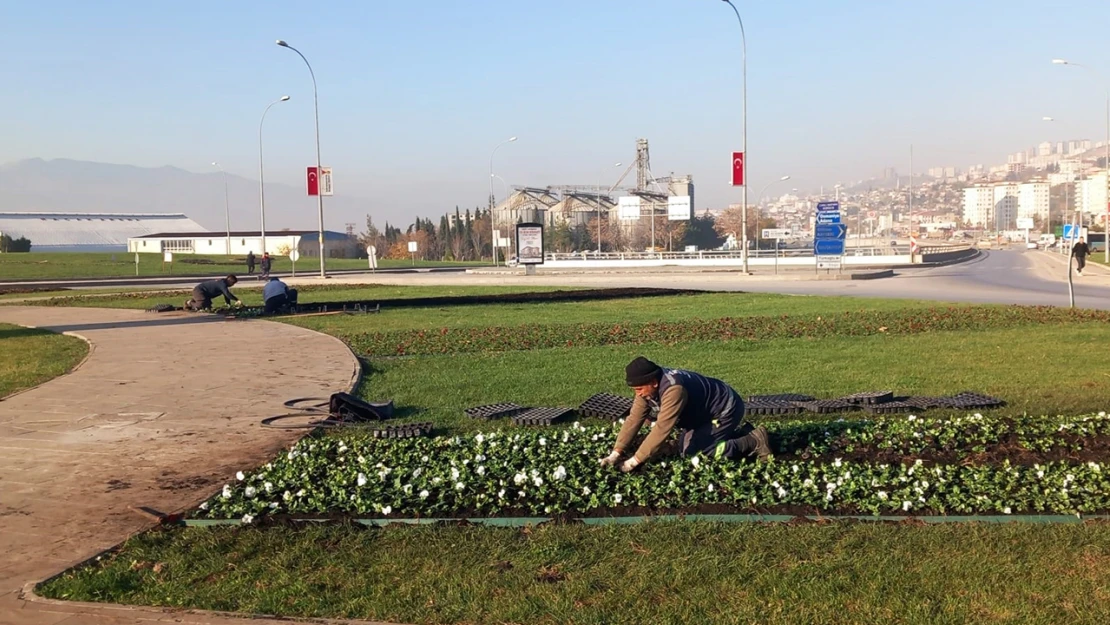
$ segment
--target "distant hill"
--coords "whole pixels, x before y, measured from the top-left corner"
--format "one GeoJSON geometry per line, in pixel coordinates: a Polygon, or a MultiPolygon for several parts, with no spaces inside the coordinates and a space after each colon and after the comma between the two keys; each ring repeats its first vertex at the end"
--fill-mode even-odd
{"type": "MultiPolygon", "coordinates": [[[[121,212],[181,212],[211,230],[218,231],[225,227],[222,176],[221,172],[195,173],[171,166],[150,168],[64,159],[47,160],[35,158],[0,166],[0,211],[121,212]]],[[[306,196],[304,189],[278,184],[266,183],[267,229],[315,229],[318,223],[314,199],[306,196]]],[[[232,229],[256,229],[259,224],[258,181],[228,174],[228,194],[232,229]]],[[[345,222],[355,222],[361,231],[370,201],[346,197],[332,197],[325,200],[326,228],[341,231],[345,222]]]]}

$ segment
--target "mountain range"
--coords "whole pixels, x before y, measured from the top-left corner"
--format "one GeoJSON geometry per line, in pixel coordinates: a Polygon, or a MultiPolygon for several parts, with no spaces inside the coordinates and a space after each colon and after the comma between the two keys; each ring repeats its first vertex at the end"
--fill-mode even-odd
{"type": "MultiPolygon", "coordinates": [[[[0,211],[45,212],[183,213],[213,232],[225,229],[224,181],[220,172],[196,173],[170,166],[151,168],[65,159],[49,159],[34,158],[0,166],[0,211]]],[[[266,186],[266,218],[268,230],[291,229],[314,229],[319,225],[315,198],[308,197],[304,188],[268,182],[266,186]]],[[[259,228],[259,181],[227,174],[227,193],[231,228],[239,230],[259,228]]],[[[357,231],[362,231],[371,203],[367,200],[342,196],[325,198],[326,229],[343,231],[345,222],[353,222],[357,231]]]]}

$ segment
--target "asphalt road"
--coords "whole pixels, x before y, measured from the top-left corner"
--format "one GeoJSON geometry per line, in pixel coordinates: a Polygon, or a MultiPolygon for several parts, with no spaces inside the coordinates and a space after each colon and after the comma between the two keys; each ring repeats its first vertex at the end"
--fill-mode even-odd
{"type": "MultiPolygon", "coordinates": [[[[66,279],[0,281],[0,287],[51,286],[61,288],[103,288],[126,287],[152,287],[194,285],[200,282],[225,275],[208,273],[189,276],[168,276],[122,277],[66,279]]],[[[367,275],[384,275],[426,273],[455,273],[464,272],[468,267],[430,267],[426,268],[400,268],[380,269],[373,274],[364,269],[350,269],[328,270],[329,276],[367,275]]],[[[275,272],[271,275],[285,279],[292,274],[275,272]]],[[[245,285],[252,281],[250,277],[239,274],[245,285]]],[[[305,276],[313,276],[312,270],[300,272],[305,276]]]]}

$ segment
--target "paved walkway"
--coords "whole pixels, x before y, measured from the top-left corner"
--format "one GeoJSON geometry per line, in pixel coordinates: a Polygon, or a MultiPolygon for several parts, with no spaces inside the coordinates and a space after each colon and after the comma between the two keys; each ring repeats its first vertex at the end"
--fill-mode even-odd
{"type": "Polygon", "coordinates": [[[156,622],[201,623],[242,623],[241,619],[149,609],[57,603],[20,598],[20,589],[28,582],[43,579],[88,558],[155,523],[140,507],[167,513],[192,507],[214,492],[238,470],[260,465],[294,440],[298,434],[259,427],[262,418],[283,412],[282,402],[295,397],[320,396],[348,389],[356,379],[358,363],[347,348],[334,338],[284,324],[252,320],[231,321],[206,315],[157,314],[123,310],[1,307],[0,321],[78,334],[92,343],[89,358],[74,372],[0,402],[0,625],[111,624],[156,622]]]}

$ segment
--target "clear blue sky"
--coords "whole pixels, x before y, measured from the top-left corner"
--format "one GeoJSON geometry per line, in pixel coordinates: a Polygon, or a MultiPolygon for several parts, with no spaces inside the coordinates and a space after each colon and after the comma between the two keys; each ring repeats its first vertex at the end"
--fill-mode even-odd
{"type": "MultiPolygon", "coordinates": [[[[324,162],[334,167],[338,193],[368,198],[368,207],[383,218],[440,214],[449,207],[485,203],[489,152],[501,139],[518,134],[519,142],[499,150],[495,170],[511,184],[593,184],[611,163],[632,160],[637,136],[651,140],[654,174],[691,173],[697,183],[699,209],[738,201],[739,193],[728,186],[729,151],[741,145],[739,29],[730,8],[718,0],[480,0],[469,2],[442,0],[163,2],[49,0],[41,2],[4,2],[0,12],[0,85],[0,163],[32,157],[68,158],[207,171],[215,159],[240,176],[257,177],[257,121],[265,105],[285,93],[293,99],[271,110],[266,127],[268,180],[302,186],[303,167],[314,163],[311,81],[301,59],[273,43],[279,37],[298,47],[313,64],[319,85],[324,162]]],[[[762,184],[789,173],[794,179],[783,187],[812,188],[874,176],[886,165],[908,171],[908,145],[914,142],[917,167],[990,163],[1044,139],[1102,138],[1104,89],[1081,70],[1050,65],[1053,56],[1074,59],[1110,73],[1110,1],[1078,0],[1062,5],[1041,1],[810,0],[763,2],[737,0],[749,35],[749,158],[753,197],[762,184]],[[1051,126],[1040,120],[1047,114],[1060,120],[1051,126]]],[[[332,228],[359,215],[334,215],[327,220],[332,228]]]]}

